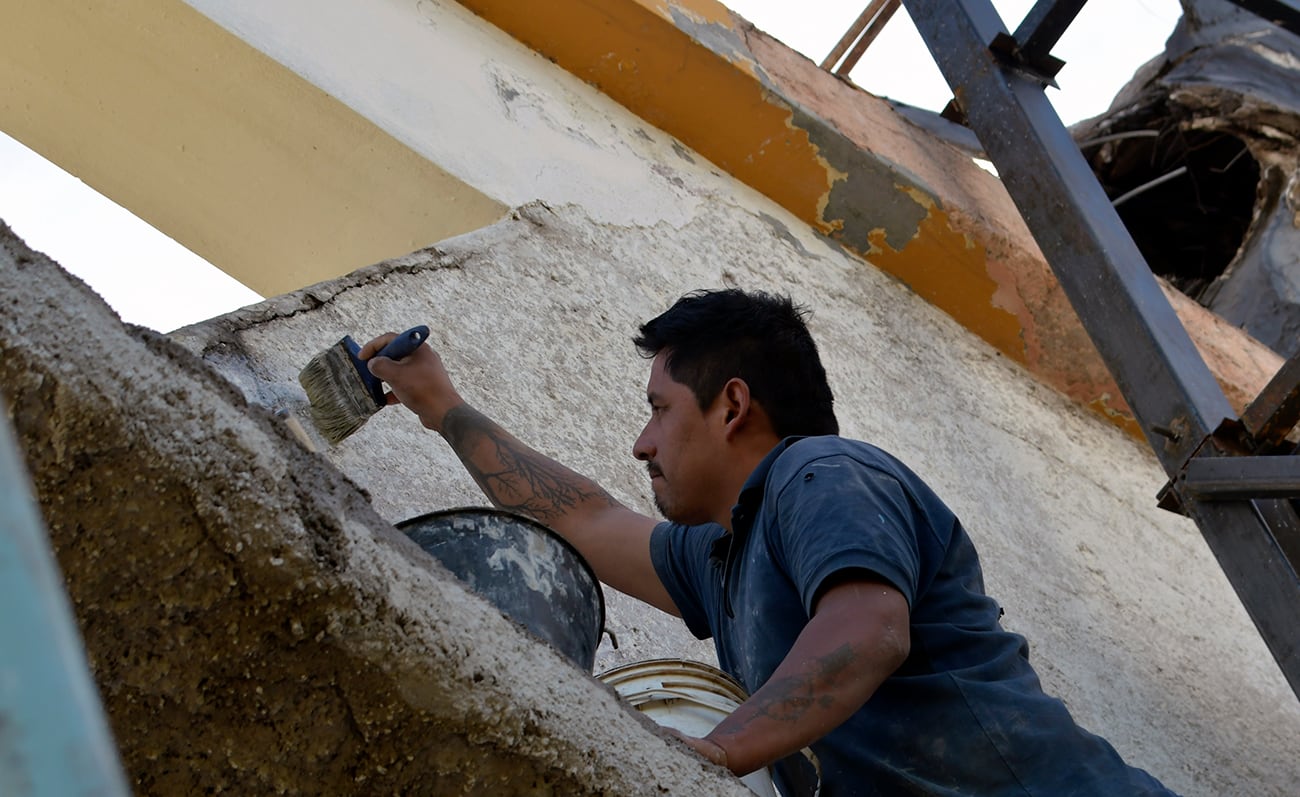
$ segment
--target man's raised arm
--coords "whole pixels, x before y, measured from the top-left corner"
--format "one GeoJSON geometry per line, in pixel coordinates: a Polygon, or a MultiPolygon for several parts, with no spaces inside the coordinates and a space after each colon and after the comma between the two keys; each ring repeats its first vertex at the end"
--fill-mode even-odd
{"type": "Polygon", "coordinates": [[[675,615],[679,613],[651,564],[648,539],[657,521],[624,507],[596,483],[532,449],[466,403],[456,391],[439,355],[426,344],[402,361],[371,357],[395,336],[388,333],[365,344],[358,355],[369,362],[372,373],[391,387],[390,403],[401,403],[417,415],[424,426],[441,434],[491,502],[497,507],[526,515],[556,530],[585,557],[602,582],[675,615]]]}

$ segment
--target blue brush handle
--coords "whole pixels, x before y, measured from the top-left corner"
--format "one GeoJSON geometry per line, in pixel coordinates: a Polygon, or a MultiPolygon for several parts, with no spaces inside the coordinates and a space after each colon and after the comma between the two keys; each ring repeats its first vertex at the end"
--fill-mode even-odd
{"type": "Polygon", "coordinates": [[[429,338],[430,331],[427,326],[421,325],[407,330],[399,335],[391,341],[374,356],[400,360],[410,355],[429,338]]]}
{"type": "MultiPolygon", "coordinates": [[[[430,330],[426,325],[418,325],[400,334],[373,356],[399,360],[408,356],[418,349],[429,338],[430,330]]],[[[366,362],[359,358],[360,346],[349,336],[345,336],[343,342],[351,356],[353,364],[367,390],[378,407],[386,406],[386,401],[382,381],[370,372],[366,362]]]]}

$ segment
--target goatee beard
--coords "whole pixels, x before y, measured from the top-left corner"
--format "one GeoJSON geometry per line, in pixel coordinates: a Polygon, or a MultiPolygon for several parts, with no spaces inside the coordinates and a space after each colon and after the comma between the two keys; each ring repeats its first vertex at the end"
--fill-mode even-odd
{"type": "Polygon", "coordinates": [[[668,520],[671,520],[668,510],[662,502],[658,495],[652,493],[653,502],[656,509],[662,517],[668,520]]]}

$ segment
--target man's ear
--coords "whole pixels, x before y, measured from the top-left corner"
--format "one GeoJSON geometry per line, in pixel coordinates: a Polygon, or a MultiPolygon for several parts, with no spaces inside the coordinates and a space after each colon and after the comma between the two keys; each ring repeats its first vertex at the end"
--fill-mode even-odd
{"type": "Polygon", "coordinates": [[[724,421],[727,427],[726,434],[730,437],[744,428],[749,421],[753,408],[748,384],[743,379],[732,377],[723,387],[718,398],[724,410],[724,421]]]}

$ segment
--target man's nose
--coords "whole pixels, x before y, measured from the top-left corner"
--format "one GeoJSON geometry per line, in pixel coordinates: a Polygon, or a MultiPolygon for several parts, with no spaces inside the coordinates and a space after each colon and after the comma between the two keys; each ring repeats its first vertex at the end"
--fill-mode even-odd
{"type": "Polygon", "coordinates": [[[649,442],[647,433],[648,427],[642,429],[642,431],[634,443],[633,450],[633,454],[636,459],[643,461],[651,461],[655,452],[654,448],[649,442]]]}

